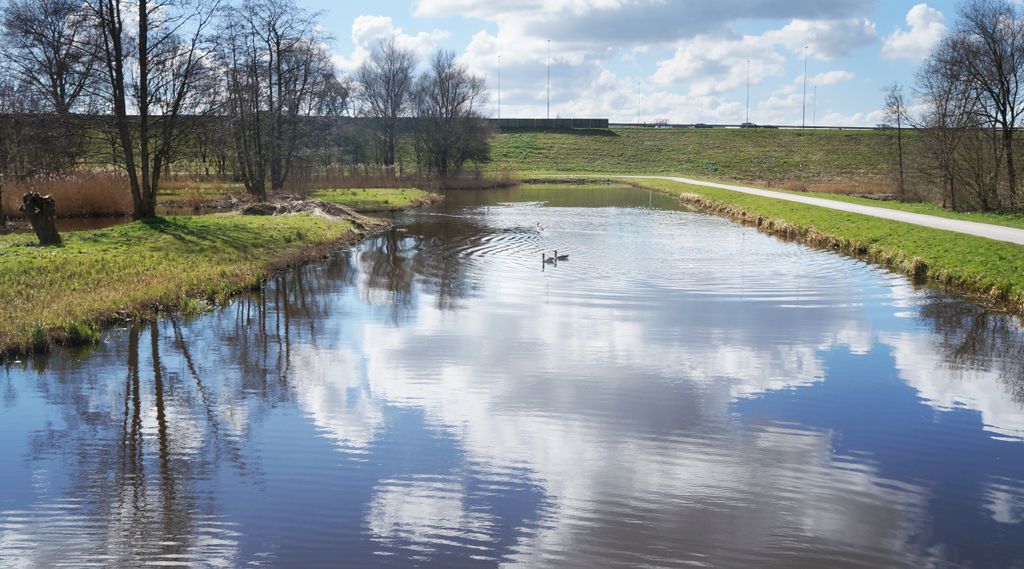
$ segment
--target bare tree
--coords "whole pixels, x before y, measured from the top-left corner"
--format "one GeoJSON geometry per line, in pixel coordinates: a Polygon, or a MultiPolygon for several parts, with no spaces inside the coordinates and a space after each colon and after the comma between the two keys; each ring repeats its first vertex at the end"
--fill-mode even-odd
{"type": "Polygon", "coordinates": [[[937,172],[944,203],[954,211],[965,205],[958,197],[958,177],[968,170],[957,168],[958,154],[962,154],[963,146],[976,138],[970,131],[978,129],[979,107],[979,94],[963,76],[962,66],[958,62],[955,47],[947,37],[934,51],[917,75],[917,96],[924,110],[921,118],[920,131],[923,151],[930,166],[937,172]]]}
{"type": "Polygon", "coordinates": [[[3,184],[8,180],[27,177],[40,172],[53,172],[67,165],[65,153],[52,151],[63,143],[65,131],[54,126],[56,122],[51,114],[44,112],[47,108],[47,103],[39,93],[19,77],[0,75],[0,230],[5,225],[6,215],[3,209],[3,184]]]}
{"type": "Polygon", "coordinates": [[[904,99],[903,88],[899,83],[895,82],[885,88],[885,99],[884,114],[888,122],[895,122],[897,130],[898,180],[898,195],[900,200],[906,200],[903,137],[903,127],[907,114],[904,99]]]}
{"type": "Polygon", "coordinates": [[[482,162],[490,160],[487,124],[479,110],[486,102],[486,88],[482,78],[472,75],[465,66],[458,64],[454,51],[439,51],[432,57],[429,68],[417,80],[415,92],[416,112],[416,146],[420,165],[428,169],[442,180],[461,171],[467,161],[482,162]]]}
{"type": "Polygon", "coordinates": [[[238,157],[247,190],[262,199],[267,199],[266,181],[269,176],[271,192],[282,191],[298,155],[303,118],[333,113],[347,104],[348,94],[336,74],[315,21],[315,15],[296,6],[293,0],[246,0],[228,15],[222,35],[225,39],[220,56],[227,73],[229,105],[233,118],[238,157]]]}
{"type": "Polygon", "coordinates": [[[112,112],[120,163],[127,172],[134,205],[134,218],[155,217],[158,190],[162,172],[172,161],[185,134],[181,126],[182,116],[199,114],[209,109],[208,102],[199,95],[210,68],[208,60],[211,50],[207,34],[219,5],[218,0],[137,0],[129,4],[119,0],[87,0],[99,30],[98,58],[105,77],[101,95],[112,112]]]}
{"type": "Polygon", "coordinates": [[[54,116],[39,118],[40,126],[50,133],[48,143],[37,147],[44,153],[36,157],[37,169],[62,169],[70,166],[82,155],[84,138],[84,123],[72,114],[87,109],[89,87],[97,79],[93,39],[95,30],[88,12],[81,3],[74,0],[11,0],[0,11],[0,61],[9,75],[22,86],[21,91],[39,104],[36,112],[54,116]]]}
{"type": "Polygon", "coordinates": [[[415,54],[411,50],[400,47],[393,36],[375,46],[368,59],[361,65],[356,74],[356,79],[360,86],[361,111],[364,116],[372,118],[378,138],[380,160],[386,167],[393,167],[396,162],[396,151],[400,129],[400,120],[410,112],[416,62],[415,54]]]}
{"type": "Polygon", "coordinates": [[[959,23],[951,42],[965,79],[972,83],[984,99],[979,108],[1001,135],[1001,152],[1005,165],[1010,205],[1014,207],[1018,206],[1018,186],[1015,162],[1014,134],[1018,124],[1023,102],[1021,88],[1024,77],[1024,19],[1018,4],[1010,0],[970,0],[961,7],[959,23]]]}
{"type": "Polygon", "coordinates": [[[52,111],[65,118],[78,107],[91,81],[95,80],[96,59],[92,39],[94,28],[88,12],[79,1],[71,0],[12,0],[3,6],[0,30],[3,41],[3,60],[13,71],[50,103],[52,111]]]}

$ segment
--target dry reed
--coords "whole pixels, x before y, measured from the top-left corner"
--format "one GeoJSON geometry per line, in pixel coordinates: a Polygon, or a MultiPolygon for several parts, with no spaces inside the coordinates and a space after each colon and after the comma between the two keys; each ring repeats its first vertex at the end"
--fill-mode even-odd
{"type": "Polygon", "coordinates": [[[835,179],[826,179],[813,181],[802,181],[786,180],[775,183],[757,180],[747,182],[751,185],[800,192],[824,193],[844,195],[885,198],[893,195],[897,190],[894,183],[885,179],[865,179],[856,181],[835,179]]]}
{"type": "Polygon", "coordinates": [[[24,194],[33,191],[41,194],[54,196],[58,217],[82,217],[130,215],[134,209],[126,175],[115,171],[77,171],[68,173],[38,176],[22,180],[7,181],[3,184],[2,199],[4,212],[11,217],[20,217],[19,209],[24,194]]]}

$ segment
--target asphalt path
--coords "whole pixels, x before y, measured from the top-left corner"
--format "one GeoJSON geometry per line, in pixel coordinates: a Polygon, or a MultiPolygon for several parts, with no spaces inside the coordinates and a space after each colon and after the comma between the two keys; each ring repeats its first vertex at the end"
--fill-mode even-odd
{"type": "Polygon", "coordinates": [[[710,182],[679,177],[659,176],[621,176],[625,178],[660,179],[674,181],[687,184],[721,189],[769,198],[817,206],[830,209],[854,213],[947,231],[1017,244],[1024,245],[1024,229],[1020,229],[984,223],[954,219],[839,201],[743,186],[710,182]]]}

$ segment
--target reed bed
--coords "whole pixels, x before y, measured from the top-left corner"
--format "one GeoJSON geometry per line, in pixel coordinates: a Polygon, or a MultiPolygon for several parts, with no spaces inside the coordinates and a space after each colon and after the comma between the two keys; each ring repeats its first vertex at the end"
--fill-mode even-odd
{"type": "Polygon", "coordinates": [[[58,217],[89,217],[130,215],[134,209],[127,178],[124,173],[113,171],[77,171],[68,173],[37,176],[21,180],[10,180],[3,183],[2,192],[2,208],[9,217],[22,217],[18,210],[22,203],[22,197],[25,193],[32,192],[54,196],[58,217]]]}

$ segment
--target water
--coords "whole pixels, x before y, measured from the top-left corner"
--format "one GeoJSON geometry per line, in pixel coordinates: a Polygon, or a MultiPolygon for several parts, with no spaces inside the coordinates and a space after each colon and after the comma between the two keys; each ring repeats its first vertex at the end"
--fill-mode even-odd
{"type": "Polygon", "coordinates": [[[1019,322],[911,285],[906,279],[846,258],[770,238],[716,217],[678,210],[670,199],[629,188],[531,188],[451,195],[445,207],[400,216],[398,230],[272,281],[264,293],[241,298],[222,310],[189,321],[169,320],[112,331],[96,349],[28,360],[0,372],[0,568],[171,565],[206,567],[902,567],[1024,568],[1024,331],[1019,322]],[[540,254],[557,248],[569,261],[544,267],[540,254]]]}

